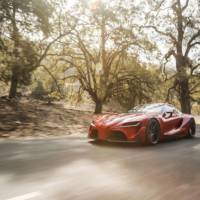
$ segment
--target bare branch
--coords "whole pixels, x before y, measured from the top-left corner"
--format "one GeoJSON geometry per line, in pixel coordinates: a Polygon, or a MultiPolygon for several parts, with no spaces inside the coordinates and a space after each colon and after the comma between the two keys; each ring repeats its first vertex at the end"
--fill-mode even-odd
{"type": "Polygon", "coordinates": [[[55,83],[58,91],[61,97],[63,97],[63,95],[61,91],[60,87],[56,78],[55,77],[48,68],[44,65],[39,65],[45,69],[46,72],[47,70],[47,72],[51,77],[55,83]]]}
{"type": "Polygon", "coordinates": [[[190,89],[190,94],[198,93],[197,92],[197,90],[195,89],[199,88],[200,84],[200,82],[198,82],[191,88],[190,89]]]}
{"type": "Polygon", "coordinates": [[[190,0],[186,0],[186,2],[184,6],[182,8],[182,12],[187,8],[190,0]]]}
{"type": "Polygon", "coordinates": [[[177,44],[177,40],[176,39],[172,34],[168,32],[164,32],[160,30],[155,26],[149,25],[145,26],[141,26],[140,28],[150,28],[157,32],[158,33],[171,39],[174,43],[175,44],[177,44]]]}
{"type": "Polygon", "coordinates": [[[36,67],[40,65],[43,60],[46,56],[49,50],[53,44],[57,41],[71,32],[72,31],[65,33],[60,35],[50,42],[45,49],[43,53],[40,57],[36,65],[36,67]]]}
{"type": "Polygon", "coordinates": [[[165,101],[168,102],[169,102],[169,98],[171,93],[171,91],[176,90],[176,88],[178,84],[177,80],[175,80],[173,86],[168,89],[167,96],[165,101]]]}
{"type": "Polygon", "coordinates": [[[170,79],[167,77],[166,69],[166,66],[169,61],[169,59],[171,56],[175,56],[174,57],[176,60],[176,56],[177,56],[174,50],[172,49],[170,50],[166,53],[165,58],[164,56],[165,62],[164,61],[163,66],[161,66],[162,74],[163,76],[164,74],[164,80],[166,81],[170,79]]]}
{"type": "Polygon", "coordinates": [[[200,44],[200,42],[194,42],[193,44],[193,41],[199,37],[200,37],[200,30],[198,30],[191,38],[188,43],[187,46],[186,52],[185,53],[185,57],[187,57],[192,47],[193,47],[198,44],[200,44]]]}

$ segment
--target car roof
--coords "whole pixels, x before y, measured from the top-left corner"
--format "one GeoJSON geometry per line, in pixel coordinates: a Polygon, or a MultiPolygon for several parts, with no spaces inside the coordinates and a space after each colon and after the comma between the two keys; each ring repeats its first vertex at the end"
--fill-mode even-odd
{"type": "Polygon", "coordinates": [[[166,106],[164,105],[175,107],[174,105],[167,103],[149,103],[145,104],[142,104],[137,106],[149,105],[162,106],[166,106]]]}
{"type": "Polygon", "coordinates": [[[164,105],[170,106],[174,106],[167,103],[150,103],[148,104],[144,104],[138,105],[138,107],[141,106],[146,106],[144,105],[149,106],[147,105],[151,106],[149,105],[156,106],[166,106],[164,105]]]}

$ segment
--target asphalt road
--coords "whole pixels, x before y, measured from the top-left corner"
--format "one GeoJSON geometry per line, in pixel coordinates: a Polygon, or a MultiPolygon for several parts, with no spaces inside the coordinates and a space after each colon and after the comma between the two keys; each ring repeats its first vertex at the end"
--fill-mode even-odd
{"type": "Polygon", "coordinates": [[[88,143],[87,139],[76,138],[35,140],[21,141],[0,141],[0,200],[86,200],[180,200],[200,200],[200,133],[199,131],[196,139],[182,139],[174,141],[165,142],[153,147],[146,147],[138,145],[129,144],[125,145],[117,144],[103,144],[99,145],[88,143]]]}

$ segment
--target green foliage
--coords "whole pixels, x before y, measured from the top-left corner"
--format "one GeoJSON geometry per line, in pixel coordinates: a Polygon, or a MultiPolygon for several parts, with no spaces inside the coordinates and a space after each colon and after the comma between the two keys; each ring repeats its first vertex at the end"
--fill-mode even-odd
{"type": "Polygon", "coordinates": [[[158,74],[156,69],[150,68],[152,69],[147,69],[145,66],[133,61],[133,59],[130,59],[127,63],[126,67],[123,72],[121,72],[118,78],[114,88],[113,95],[113,99],[119,102],[121,106],[122,106],[128,110],[137,105],[155,101],[158,101],[158,99],[162,99],[159,92],[161,88],[159,85],[161,84],[161,79],[158,74]]]}
{"type": "Polygon", "coordinates": [[[1,40],[0,49],[0,70],[1,80],[7,82],[11,82],[10,97],[14,97],[16,93],[18,85],[26,85],[30,84],[32,72],[38,67],[40,59],[36,47],[37,43],[35,40],[38,36],[36,32],[42,31],[46,36],[49,31],[49,17],[51,13],[51,8],[48,2],[43,0],[7,0],[9,1],[0,0],[0,42],[1,40]]]}
{"type": "Polygon", "coordinates": [[[42,0],[0,0],[0,22],[3,23],[9,23],[9,20],[14,20],[13,16],[14,12],[18,14],[19,15],[15,16],[17,20],[16,23],[20,25],[22,27],[28,29],[31,27],[35,27],[37,29],[41,29],[46,35],[49,31],[49,17],[52,11],[51,5],[50,5],[48,1],[42,0]]]}
{"type": "Polygon", "coordinates": [[[1,79],[5,81],[5,82],[9,82],[11,78],[12,74],[12,70],[15,70],[15,72],[18,76],[18,80],[20,85],[26,85],[30,84],[32,71],[36,70],[38,59],[36,50],[35,50],[33,42],[31,42],[27,40],[20,40],[18,46],[18,50],[17,48],[18,53],[16,57],[14,53],[14,48],[12,45],[8,46],[9,50],[10,51],[2,52],[0,54],[2,55],[0,58],[0,73],[1,79]]]}

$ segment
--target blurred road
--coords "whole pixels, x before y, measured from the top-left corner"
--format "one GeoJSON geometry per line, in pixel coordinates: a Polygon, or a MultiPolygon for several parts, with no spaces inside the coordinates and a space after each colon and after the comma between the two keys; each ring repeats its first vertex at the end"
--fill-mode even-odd
{"type": "Polygon", "coordinates": [[[88,143],[87,139],[76,138],[58,139],[5,141],[0,141],[0,200],[86,200],[156,200],[200,200],[200,133],[199,131],[196,139],[183,139],[162,143],[156,146],[148,147],[130,144],[125,145],[115,144],[103,144],[99,145],[88,143]]]}

